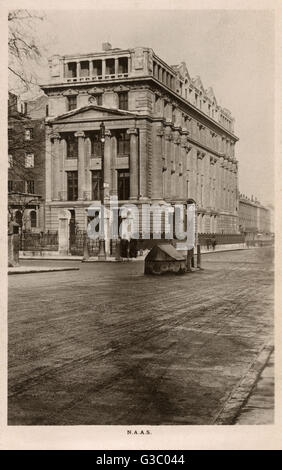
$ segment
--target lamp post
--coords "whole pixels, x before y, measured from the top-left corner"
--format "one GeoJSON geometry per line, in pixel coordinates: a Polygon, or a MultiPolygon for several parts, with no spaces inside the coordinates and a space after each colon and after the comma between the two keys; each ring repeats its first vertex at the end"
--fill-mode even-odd
{"type": "Polygon", "coordinates": [[[104,203],[105,199],[104,194],[105,189],[104,176],[104,155],[105,133],[105,127],[104,122],[101,122],[100,127],[100,131],[101,153],[101,179],[102,183],[101,196],[101,218],[100,216],[102,227],[102,234],[99,240],[99,248],[98,259],[102,261],[106,259],[105,247],[104,230],[105,229],[104,224],[104,203]]]}

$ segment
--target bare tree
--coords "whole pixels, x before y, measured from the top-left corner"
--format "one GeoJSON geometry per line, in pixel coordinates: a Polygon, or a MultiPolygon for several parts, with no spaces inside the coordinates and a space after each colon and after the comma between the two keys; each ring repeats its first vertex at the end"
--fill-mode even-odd
{"type": "Polygon", "coordinates": [[[44,19],[44,14],[32,12],[28,10],[14,10],[9,12],[8,17],[9,30],[8,43],[9,61],[8,65],[9,73],[9,85],[10,91],[18,93],[29,91],[32,88],[37,86],[37,79],[36,66],[39,65],[41,57],[41,49],[38,31],[41,23],[44,19]]]}

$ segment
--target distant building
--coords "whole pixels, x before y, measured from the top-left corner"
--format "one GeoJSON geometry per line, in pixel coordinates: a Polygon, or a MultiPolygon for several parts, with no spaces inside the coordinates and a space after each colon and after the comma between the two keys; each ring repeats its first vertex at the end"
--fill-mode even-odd
{"type": "Polygon", "coordinates": [[[46,97],[42,96],[33,101],[23,101],[16,95],[9,93],[8,108],[8,200],[10,216],[25,230],[39,231],[44,229],[45,175],[45,128],[46,106],[46,97]]]}
{"type": "Polygon", "coordinates": [[[241,194],[239,200],[239,225],[240,231],[244,233],[249,235],[249,239],[251,234],[255,235],[260,234],[268,234],[272,233],[271,226],[271,218],[270,209],[262,205],[257,199],[253,197],[249,198],[246,196],[241,194]]]}
{"type": "Polygon", "coordinates": [[[90,204],[101,199],[101,145],[99,133],[101,121],[105,124],[104,180],[109,195],[117,195],[120,203],[129,201],[139,206],[142,202],[177,203],[192,199],[196,201],[198,210],[198,231],[204,233],[238,233],[238,163],[235,157],[235,145],[238,139],[234,133],[234,120],[229,111],[218,104],[212,88],[205,89],[200,78],[191,78],[184,62],[179,65],[170,66],[157,56],[152,49],[142,47],[124,50],[113,48],[107,42],[101,52],[83,55],[53,56],[49,61],[50,81],[41,87],[48,97],[48,111],[46,145],[46,228],[55,230],[58,226],[58,214],[63,209],[69,209],[73,222],[83,231],[87,225],[87,209],[90,204]]]}

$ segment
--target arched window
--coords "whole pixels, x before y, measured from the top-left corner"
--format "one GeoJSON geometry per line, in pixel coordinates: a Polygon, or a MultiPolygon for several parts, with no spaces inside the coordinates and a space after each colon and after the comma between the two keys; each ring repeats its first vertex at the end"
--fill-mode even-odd
{"type": "Polygon", "coordinates": [[[17,210],[15,213],[15,220],[18,225],[19,223],[19,226],[22,226],[22,215],[20,210],[17,210]]]}
{"type": "Polygon", "coordinates": [[[37,225],[37,214],[35,210],[32,210],[30,213],[30,218],[31,228],[35,228],[37,225]]]}

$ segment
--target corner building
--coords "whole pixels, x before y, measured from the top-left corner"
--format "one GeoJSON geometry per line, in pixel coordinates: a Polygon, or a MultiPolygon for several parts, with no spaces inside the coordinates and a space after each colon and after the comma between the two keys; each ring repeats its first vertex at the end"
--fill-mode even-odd
{"type": "Polygon", "coordinates": [[[105,123],[104,170],[104,181],[107,185],[108,196],[117,195],[120,203],[186,203],[189,198],[196,201],[198,211],[197,222],[199,233],[238,233],[238,164],[235,158],[235,144],[238,139],[234,133],[234,121],[229,111],[219,106],[212,88],[205,89],[199,77],[191,78],[184,62],[176,66],[170,66],[158,57],[152,49],[143,47],[124,50],[113,48],[107,42],[100,53],[70,56],[54,56],[49,60],[50,81],[41,87],[48,96],[48,111],[46,139],[46,229],[58,229],[58,214],[61,209],[68,209],[78,228],[85,231],[87,224],[87,208],[101,197],[101,147],[99,132],[101,122],[105,123]]]}

